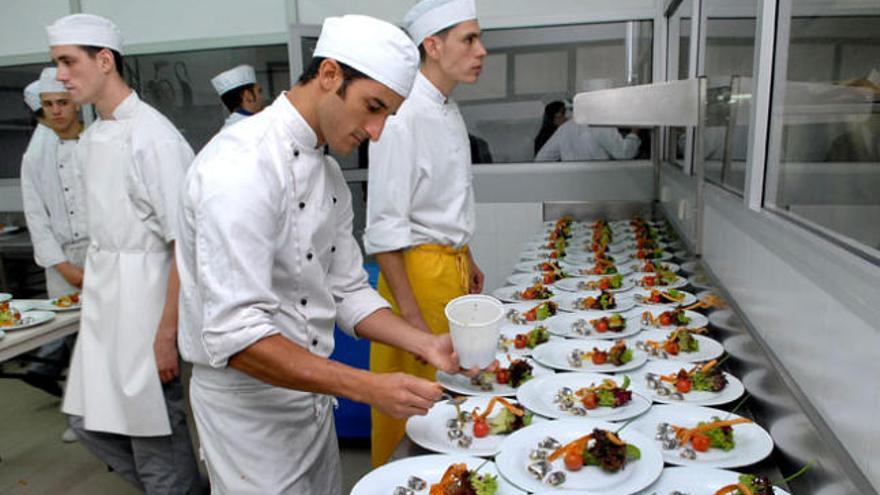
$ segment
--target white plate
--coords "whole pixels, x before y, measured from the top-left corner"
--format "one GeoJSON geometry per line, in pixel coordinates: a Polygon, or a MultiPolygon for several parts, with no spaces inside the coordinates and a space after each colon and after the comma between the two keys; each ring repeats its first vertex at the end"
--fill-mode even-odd
{"type": "Polygon", "coordinates": [[[706,274],[702,272],[698,272],[691,275],[689,279],[689,284],[695,288],[705,290],[710,290],[714,288],[712,282],[706,274]]]}
{"type": "MultiPolygon", "coordinates": [[[[648,387],[645,378],[648,372],[658,375],[666,375],[676,373],[683,368],[689,370],[695,364],[684,362],[662,360],[664,361],[651,360],[643,367],[620,375],[628,375],[632,382],[632,389],[656,402],[670,404],[690,404],[708,406],[725,404],[737,400],[744,392],[744,386],[739,379],[727,372],[723,372],[727,380],[727,386],[720,392],[692,391],[683,395],[684,400],[675,400],[668,397],[659,395],[648,387]]],[[[674,384],[667,383],[667,387],[675,391],[674,384]]]]}
{"type": "Polygon", "coordinates": [[[60,307],[53,304],[51,299],[47,299],[45,300],[39,300],[33,301],[33,303],[29,305],[30,309],[45,311],[61,312],[74,311],[80,310],[82,305],[82,299],[77,303],[67,307],[60,307]]]}
{"type": "MultiPolygon", "coordinates": [[[[630,273],[641,274],[650,274],[654,272],[646,272],[642,271],[642,267],[644,266],[644,262],[640,261],[631,261],[631,260],[621,265],[632,272],[630,273]]],[[[662,261],[664,262],[659,262],[663,268],[667,269],[668,271],[677,272],[681,269],[678,264],[667,261],[662,261]]]]}
{"type": "Polygon", "coordinates": [[[531,260],[527,261],[523,261],[518,263],[514,266],[514,271],[520,273],[524,273],[539,272],[543,271],[540,266],[542,262],[537,260],[531,260]]]}
{"type": "MultiPolygon", "coordinates": [[[[673,253],[663,251],[659,258],[651,258],[650,261],[660,261],[665,262],[670,261],[673,257],[673,253]]],[[[629,251],[626,259],[630,261],[637,260],[641,262],[648,261],[648,260],[637,259],[636,257],[637,251],[629,251]]]]}
{"type": "MultiPolygon", "coordinates": [[[[723,355],[724,351],[722,344],[715,340],[701,335],[693,335],[699,344],[699,349],[695,352],[681,352],[676,356],[668,356],[667,360],[673,360],[688,363],[707,361],[718,358],[723,355]]],[[[663,343],[672,330],[654,330],[646,330],[636,336],[627,339],[627,345],[635,348],[637,342],[651,340],[663,343]]],[[[659,357],[650,357],[651,360],[664,360],[659,357]]]]}
{"type": "MultiPolygon", "coordinates": [[[[600,384],[603,380],[611,378],[622,384],[623,378],[613,378],[606,375],[593,373],[559,373],[554,375],[548,375],[532,380],[521,386],[517,392],[517,400],[528,409],[540,415],[555,419],[576,417],[570,412],[561,410],[554,401],[555,396],[564,386],[576,391],[581,388],[600,384]]],[[[625,405],[617,408],[605,407],[598,407],[588,411],[585,417],[605,421],[623,421],[637,416],[648,410],[651,406],[651,401],[639,394],[633,392],[632,400],[625,405]]]]}
{"type": "Polygon", "coordinates": [[[533,286],[535,284],[527,284],[529,285],[509,286],[504,286],[492,291],[491,295],[496,298],[502,301],[511,303],[522,302],[533,302],[538,303],[549,300],[559,292],[553,290],[552,286],[545,286],[552,294],[550,298],[542,299],[526,300],[519,298],[519,293],[533,286]]]}
{"type": "MultiPolygon", "coordinates": [[[[455,393],[472,396],[503,396],[507,397],[514,396],[516,392],[515,388],[508,384],[494,384],[493,390],[485,391],[479,387],[471,384],[470,378],[460,374],[451,375],[441,371],[437,371],[436,376],[437,382],[447,389],[455,393]]],[[[556,373],[554,371],[538,364],[533,359],[525,358],[533,368],[532,374],[534,378],[544,375],[556,373]]],[[[501,354],[497,356],[500,367],[509,367],[510,361],[506,355],[501,354]]]]}
{"type": "MultiPolygon", "coordinates": [[[[664,469],[659,479],[648,488],[639,493],[639,495],[666,495],[676,491],[693,495],[713,495],[719,489],[725,486],[739,482],[740,472],[712,468],[692,467],[670,467],[664,469]]],[[[774,486],[774,495],[790,495],[786,491],[774,486]]]]}
{"type": "Polygon", "coordinates": [[[603,340],[624,338],[638,334],[642,329],[639,321],[640,313],[630,312],[621,313],[626,320],[626,326],[624,330],[620,332],[608,332],[600,333],[594,330],[589,323],[590,320],[610,316],[616,312],[584,311],[579,311],[574,313],[561,313],[546,320],[545,324],[550,332],[555,335],[577,339],[588,340],[603,340]],[[585,320],[590,333],[584,335],[576,333],[573,329],[573,324],[579,320],[585,320]]]}
{"type": "Polygon", "coordinates": [[[550,251],[538,250],[525,250],[520,253],[520,261],[532,261],[535,263],[546,260],[550,260],[550,251]]]}
{"type": "Polygon", "coordinates": [[[682,262],[686,262],[691,261],[695,259],[691,253],[685,249],[681,249],[683,250],[678,250],[673,253],[674,257],[682,262]]]}
{"type": "MultiPolygon", "coordinates": [[[[691,319],[687,325],[669,325],[656,327],[654,326],[644,325],[646,329],[651,329],[672,330],[681,326],[684,326],[688,328],[703,328],[707,326],[709,322],[708,317],[700,313],[690,310],[686,310],[684,314],[686,318],[691,319]]],[[[655,319],[664,312],[672,310],[667,308],[657,307],[647,307],[641,312],[650,312],[655,319]]]]}
{"type": "MultiPolygon", "coordinates": [[[[358,481],[353,488],[350,495],[390,495],[398,485],[406,487],[409,476],[418,476],[427,482],[427,487],[417,494],[422,495],[427,495],[431,485],[440,481],[444,473],[451,464],[460,463],[466,463],[469,469],[475,469],[481,466],[479,474],[498,475],[495,463],[476,457],[461,455],[445,455],[433,454],[410,457],[386,464],[370,472],[358,481]]],[[[525,493],[512,485],[499,475],[498,482],[499,487],[497,495],[525,495],[525,493]]]]}
{"type": "MultiPolygon", "coordinates": [[[[639,297],[646,298],[650,296],[652,290],[641,288],[636,288],[628,295],[633,298],[637,306],[644,307],[653,307],[674,308],[679,305],[688,306],[696,302],[697,302],[697,297],[691,293],[679,290],[680,293],[684,295],[684,299],[678,302],[652,303],[640,301],[639,297]]],[[[661,289],[657,289],[663,291],[668,290],[668,288],[663,288],[661,289]]]]}
{"type": "MultiPolygon", "coordinates": [[[[615,275],[591,275],[589,276],[583,276],[567,278],[556,281],[552,286],[564,291],[570,292],[587,291],[592,290],[580,287],[580,285],[592,282],[598,282],[603,278],[617,276],[615,275]]],[[[617,293],[628,291],[634,287],[633,281],[623,276],[621,282],[621,287],[607,290],[610,292],[617,293]]]]}
{"type": "Polygon", "coordinates": [[[700,260],[694,259],[695,260],[686,261],[680,265],[680,269],[685,272],[691,274],[696,272],[700,270],[700,260]]]}
{"type": "MultiPolygon", "coordinates": [[[[547,325],[549,319],[542,322],[532,322],[528,325],[517,325],[510,322],[502,324],[500,330],[500,338],[514,340],[517,334],[525,334],[538,326],[543,325],[549,329],[547,325]]],[[[498,350],[499,353],[508,354],[515,357],[527,357],[531,355],[534,350],[527,347],[520,349],[516,349],[512,342],[508,347],[507,351],[498,350]]],[[[563,340],[561,337],[551,334],[548,342],[544,344],[539,344],[536,348],[553,341],[563,340]]]]}
{"type": "MultiPolygon", "coordinates": [[[[601,291],[582,291],[580,292],[559,294],[550,299],[551,301],[556,302],[561,310],[572,312],[582,312],[587,311],[574,306],[575,301],[587,297],[598,297],[601,291]]],[[[625,312],[631,309],[635,306],[635,302],[630,298],[617,294],[615,297],[616,307],[606,312],[625,312]]]]}
{"type": "MultiPolygon", "coordinates": [[[[677,275],[676,276],[675,280],[671,283],[661,286],[653,286],[653,288],[668,289],[677,289],[688,285],[688,280],[684,277],[677,275]]],[[[644,277],[653,276],[655,274],[638,272],[631,276],[633,284],[639,287],[645,287],[642,283],[644,277]]]]}
{"type": "MultiPolygon", "coordinates": [[[[534,301],[530,302],[510,303],[503,305],[505,317],[502,321],[502,324],[516,324],[506,317],[507,313],[513,310],[519,313],[524,313],[528,311],[542,303],[542,301],[534,301]]],[[[530,325],[535,323],[539,323],[540,321],[536,322],[530,321],[521,326],[530,325]]],[[[560,310],[557,310],[557,314],[559,314],[560,310]]]]}
{"type": "Polygon", "coordinates": [[[0,302],[4,302],[12,299],[12,295],[7,293],[0,293],[0,302]]]}
{"type": "MultiPolygon", "coordinates": [[[[592,272],[593,264],[589,263],[573,263],[563,260],[558,263],[563,270],[563,271],[573,276],[590,276],[597,275],[592,272]]],[[[619,273],[625,277],[633,272],[630,267],[626,265],[615,265],[619,273]]],[[[607,274],[604,276],[612,276],[617,274],[607,274]]]]}
{"type": "Polygon", "coordinates": [[[627,495],[635,493],[650,485],[659,477],[663,467],[662,455],[651,439],[631,428],[624,429],[620,434],[621,439],[636,446],[641,452],[641,458],[627,463],[624,469],[616,473],[607,473],[595,466],[586,466],[576,473],[565,470],[563,458],[553,462],[553,470],[565,471],[566,482],[559,487],[554,488],[532,477],[527,470],[529,453],[546,437],[550,436],[565,444],[592,432],[595,427],[615,431],[619,426],[614,424],[586,418],[578,418],[537,423],[513,433],[504,440],[500,452],[496,458],[497,468],[506,479],[523,489],[544,494],[617,495],[627,495]]]}
{"type": "Polygon", "coordinates": [[[607,363],[600,365],[595,365],[588,359],[583,361],[583,365],[578,368],[569,364],[568,357],[573,350],[577,349],[587,352],[595,348],[605,351],[612,347],[615,341],[605,340],[584,341],[580,340],[566,340],[559,342],[549,343],[539,347],[533,352],[533,358],[541,364],[548,367],[560,370],[583,372],[612,373],[622,372],[638,368],[647,362],[647,354],[636,349],[632,345],[626,344],[632,351],[633,359],[621,366],[617,366],[607,363]]]}
{"type": "MultiPolygon", "coordinates": [[[[447,421],[456,418],[455,406],[446,401],[441,401],[436,403],[425,416],[414,416],[409,418],[406,423],[406,434],[417,444],[429,450],[441,453],[452,454],[471,455],[483,457],[496,455],[503,440],[507,435],[501,435],[491,434],[481,438],[474,437],[472,430],[473,423],[468,422],[465,433],[473,439],[470,447],[466,448],[459,446],[457,441],[450,440],[447,435],[447,421]]],[[[485,411],[492,397],[488,396],[481,397],[469,397],[464,399],[460,406],[462,410],[471,411],[479,406],[480,411],[485,411]]],[[[494,417],[505,407],[498,402],[490,414],[489,419],[494,417]]],[[[533,421],[545,421],[547,420],[533,413],[533,421]]]]}
{"type": "MultiPolygon", "coordinates": [[[[773,451],[773,440],[763,428],[753,423],[733,425],[735,447],[728,452],[713,447],[706,452],[698,452],[694,461],[680,457],[680,449],[662,451],[663,458],[667,463],[676,465],[724,468],[734,468],[753,464],[766,458],[773,451]]],[[[708,422],[714,416],[724,419],[735,419],[741,417],[718,409],[688,405],[656,405],[645,414],[635,419],[628,428],[653,437],[656,433],[658,423],[664,422],[672,425],[689,428],[696,427],[699,422],[708,422]]],[[[657,447],[661,449],[661,440],[651,440],[657,447]]]]}
{"type": "Polygon", "coordinates": [[[522,273],[514,273],[506,279],[506,284],[515,286],[522,285],[532,285],[543,280],[543,272],[535,271],[522,273]]]}
{"type": "Polygon", "coordinates": [[[15,325],[11,327],[3,327],[2,329],[6,331],[14,331],[34,327],[50,321],[55,317],[55,313],[48,311],[21,311],[21,320],[15,325]]]}
{"type": "Polygon", "coordinates": [[[572,252],[568,253],[563,259],[568,263],[577,264],[593,264],[595,261],[594,255],[581,251],[579,252],[572,252]]]}

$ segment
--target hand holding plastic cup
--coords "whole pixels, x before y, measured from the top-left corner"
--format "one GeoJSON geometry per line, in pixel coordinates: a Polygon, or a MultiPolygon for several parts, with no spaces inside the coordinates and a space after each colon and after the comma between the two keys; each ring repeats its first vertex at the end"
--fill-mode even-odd
{"type": "Polygon", "coordinates": [[[458,297],[449,302],[445,308],[445,314],[448,320],[453,348],[458,355],[461,368],[468,369],[475,367],[485,368],[492,364],[495,358],[500,329],[499,323],[503,317],[503,307],[501,302],[495,298],[485,295],[473,294],[458,297]]]}

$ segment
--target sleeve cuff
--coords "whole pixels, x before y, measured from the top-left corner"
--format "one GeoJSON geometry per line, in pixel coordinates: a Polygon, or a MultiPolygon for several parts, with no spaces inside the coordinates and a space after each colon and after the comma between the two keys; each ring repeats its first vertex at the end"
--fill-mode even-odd
{"type": "Polygon", "coordinates": [[[363,239],[365,252],[369,255],[386,252],[395,251],[407,248],[412,245],[412,240],[408,229],[402,228],[391,229],[387,228],[367,227],[364,233],[363,239]]]}
{"type": "Polygon", "coordinates": [[[368,316],[380,309],[386,308],[390,308],[390,304],[374,290],[368,287],[346,294],[345,298],[337,305],[337,323],[340,329],[354,338],[359,338],[353,328],[359,323],[368,316]]]}
{"type": "Polygon", "coordinates": [[[52,267],[57,264],[67,261],[69,261],[61,248],[52,246],[54,247],[49,248],[35,249],[35,254],[34,259],[37,265],[47,269],[52,267]]]}
{"type": "Polygon", "coordinates": [[[227,366],[229,358],[265,338],[280,333],[279,329],[270,323],[264,315],[249,315],[242,318],[235,317],[229,319],[238,323],[234,328],[223,325],[216,327],[206,327],[202,333],[202,342],[208,357],[209,363],[212,367],[220,368],[227,366]]]}

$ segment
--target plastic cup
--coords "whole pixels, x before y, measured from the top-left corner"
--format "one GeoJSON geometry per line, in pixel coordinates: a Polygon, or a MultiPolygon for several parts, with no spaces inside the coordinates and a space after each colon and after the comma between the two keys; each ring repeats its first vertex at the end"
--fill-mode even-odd
{"type": "Polygon", "coordinates": [[[454,299],[445,306],[445,314],[448,320],[453,347],[458,354],[461,367],[466,369],[474,367],[484,368],[488,366],[494,361],[497,347],[500,328],[499,323],[503,317],[503,307],[501,302],[493,297],[485,295],[465,295],[454,299]]]}

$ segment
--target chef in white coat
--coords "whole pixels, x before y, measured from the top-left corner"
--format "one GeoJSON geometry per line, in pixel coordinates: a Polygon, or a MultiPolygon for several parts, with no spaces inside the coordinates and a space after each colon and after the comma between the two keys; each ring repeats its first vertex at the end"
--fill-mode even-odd
{"type": "MultiPolygon", "coordinates": [[[[75,161],[75,149],[83,126],[79,119],[79,105],[72,101],[71,96],[56,78],[56,68],[44,68],[39,79],[38,96],[43,112],[43,122],[52,129],[50,133],[39,139],[33,140],[22,158],[21,179],[24,212],[34,251],[35,262],[45,269],[48,296],[53,299],[65,295],[80,292],[83,280],[83,269],[88,243],[84,191],[80,171],[75,161]]],[[[30,365],[24,378],[29,383],[60,397],[63,391],[58,383],[68,362],[77,336],[71,335],[42,346],[35,354],[42,360],[30,365]]],[[[63,438],[67,441],[74,441],[76,437],[70,429],[63,438]]]]}
{"type": "Polygon", "coordinates": [[[62,411],[71,415],[71,424],[81,442],[117,473],[146,493],[189,493],[196,484],[198,474],[185,417],[183,390],[179,378],[176,344],[178,288],[173,252],[180,185],[193,156],[190,146],[168,120],[144,102],[126,85],[122,73],[123,40],[117,26],[103,17],[77,13],[60,19],[47,28],[51,55],[58,68],[57,77],[77,103],[94,103],[99,118],[83,133],[77,150],[83,171],[90,243],[86,257],[81,326],[70,368],[62,411]]]}
{"type": "Polygon", "coordinates": [[[220,133],[200,152],[188,173],[182,200],[178,254],[182,292],[180,347],[183,357],[194,364],[190,395],[205,460],[215,493],[256,494],[336,495],[341,492],[340,463],[332,412],[335,395],[377,406],[398,418],[425,413],[441,395],[438,384],[404,374],[374,374],[327,359],[334,347],[334,323],[350,335],[382,341],[418,354],[447,373],[460,371],[449,338],[425,334],[391,313],[386,302],[369,286],[359,247],[352,233],[351,195],[338,163],[322,151],[325,145],[340,155],[348,154],[366,139],[377,140],[389,115],[396,111],[410,90],[419,63],[416,47],[398,27],[363,15],[326,18],[312,60],[297,83],[260,113],[220,133]]]}
{"type": "Polygon", "coordinates": [[[223,72],[211,79],[211,83],[230,113],[224,123],[224,129],[262,110],[265,106],[265,99],[262,93],[262,86],[257,82],[254,68],[249,65],[243,64],[223,72]]]}

